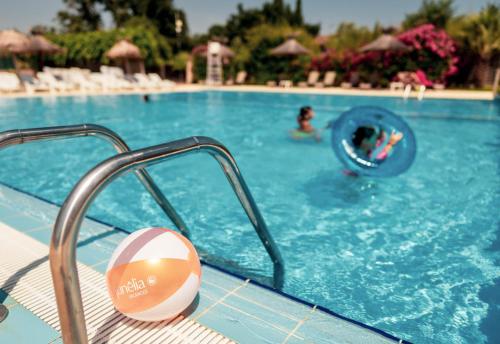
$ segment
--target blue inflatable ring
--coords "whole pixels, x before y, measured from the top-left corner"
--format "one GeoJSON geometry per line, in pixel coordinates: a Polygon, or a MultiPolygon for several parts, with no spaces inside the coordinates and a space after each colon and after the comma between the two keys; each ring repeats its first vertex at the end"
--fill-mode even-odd
{"type": "Polygon", "coordinates": [[[412,130],[402,118],[383,108],[370,106],[355,107],[341,115],[332,125],[332,144],[335,154],[347,169],[359,175],[383,177],[396,176],[408,170],[416,157],[416,141],[412,130]],[[390,144],[390,138],[402,134],[402,137],[396,143],[390,144]],[[366,135],[365,139],[359,136],[366,135]],[[369,134],[360,134],[365,132],[369,134]]]}

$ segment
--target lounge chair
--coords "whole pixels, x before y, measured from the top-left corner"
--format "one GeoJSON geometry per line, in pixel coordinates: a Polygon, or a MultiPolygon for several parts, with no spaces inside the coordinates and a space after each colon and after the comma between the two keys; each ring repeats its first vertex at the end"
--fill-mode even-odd
{"type": "Polygon", "coordinates": [[[29,74],[20,74],[20,79],[27,93],[34,93],[38,91],[50,91],[50,89],[48,85],[42,81],[34,77],[33,75],[29,74]]]}
{"type": "Polygon", "coordinates": [[[58,78],[52,74],[44,71],[45,72],[38,72],[37,74],[37,78],[42,82],[46,84],[51,92],[60,91],[68,91],[74,89],[73,85],[67,83],[63,80],[59,78],[58,78]]]}
{"type": "Polygon", "coordinates": [[[280,80],[278,85],[280,86],[278,87],[289,88],[293,86],[293,82],[290,80],[280,80]]]}
{"type": "Polygon", "coordinates": [[[275,87],[277,86],[277,82],[273,80],[270,80],[266,82],[266,85],[269,87],[275,87]]]}
{"type": "Polygon", "coordinates": [[[319,71],[310,71],[308,75],[308,78],[306,82],[299,82],[297,86],[302,87],[315,86],[318,82],[320,74],[319,71]]]}
{"type": "Polygon", "coordinates": [[[22,90],[21,83],[18,77],[15,73],[4,72],[0,72],[0,91],[5,92],[9,92],[20,91],[22,90]]]}
{"type": "Polygon", "coordinates": [[[133,76],[137,81],[137,85],[141,88],[146,89],[151,89],[160,88],[160,87],[157,83],[152,81],[146,74],[140,73],[134,73],[133,76]]]}
{"type": "Polygon", "coordinates": [[[101,89],[102,85],[98,82],[92,80],[90,76],[91,74],[90,70],[77,68],[70,68],[68,72],[68,76],[69,80],[78,86],[79,90],[90,91],[97,91],[101,89]]]}
{"type": "Polygon", "coordinates": [[[348,89],[358,85],[359,81],[359,74],[356,72],[355,72],[350,75],[349,82],[342,82],[340,86],[342,87],[340,88],[344,88],[348,89]]]}
{"type": "Polygon", "coordinates": [[[336,72],[332,71],[329,71],[325,73],[325,74],[322,82],[320,82],[316,83],[316,87],[329,87],[333,86],[336,78],[336,72]]]}
{"type": "Polygon", "coordinates": [[[245,71],[239,71],[236,76],[235,82],[237,85],[241,85],[245,83],[247,76],[247,72],[245,71]]]}
{"type": "Polygon", "coordinates": [[[157,73],[148,73],[149,80],[158,87],[162,88],[167,87],[171,87],[175,86],[175,82],[166,79],[162,79],[157,73]]]}
{"type": "Polygon", "coordinates": [[[397,73],[397,79],[404,84],[403,98],[408,98],[410,94],[412,89],[414,89],[418,91],[417,99],[422,100],[425,92],[428,86],[432,86],[432,82],[430,82],[422,71],[417,71],[417,73],[413,72],[401,72],[397,73]]]}
{"type": "Polygon", "coordinates": [[[405,87],[404,83],[400,81],[392,81],[391,83],[390,81],[389,87],[391,91],[403,90],[405,87]]]}
{"type": "Polygon", "coordinates": [[[104,65],[99,68],[101,72],[104,76],[101,81],[106,89],[114,89],[112,90],[121,89],[130,89],[135,88],[133,84],[125,78],[125,74],[121,68],[117,67],[107,66],[104,65]]]}
{"type": "Polygon", "coordinates": [[[367,82],[361,82],[360,84],[359,82],[359,86],[358,84],[359,89],[367,90],[372,89],[372,84],[367,82]]]}

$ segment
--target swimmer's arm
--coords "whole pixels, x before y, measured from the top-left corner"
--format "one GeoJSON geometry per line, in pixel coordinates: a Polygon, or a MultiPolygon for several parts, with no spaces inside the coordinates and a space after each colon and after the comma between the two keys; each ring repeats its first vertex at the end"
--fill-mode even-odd
{"type": "Polygon", "coordinates": [[[403,138],[403,134],[401,133],[395,133],[394,130],[391,134],[389,141],[385,147],[384,146],[383,153],[384,151],[387,155],[392,150],[393,146],[394,146],[403,138]]]}

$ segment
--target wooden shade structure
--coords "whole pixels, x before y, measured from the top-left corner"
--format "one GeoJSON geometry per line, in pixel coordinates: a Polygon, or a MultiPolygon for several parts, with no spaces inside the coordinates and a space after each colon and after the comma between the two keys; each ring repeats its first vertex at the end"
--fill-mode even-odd
{"type": "Polygon", "coordinates": [[[139,68],[141,73],[145,72],[143,60],[140,50],[136,45],[125,39],[122,39],[115,44],[106,54],[107,57],[114,60],[118,60],[124,62],[125,72],[130,75],[131,69],[131,61],[139,63],[139,68]]]}
{"type": "Polygon", "coordinates": [[[304,55],[309,54],[309,50],[303,46],[294,38],[290,38],[285,41],[285,42],[271,50],[270,54],[276,56],[293,56],[304,55]]]}

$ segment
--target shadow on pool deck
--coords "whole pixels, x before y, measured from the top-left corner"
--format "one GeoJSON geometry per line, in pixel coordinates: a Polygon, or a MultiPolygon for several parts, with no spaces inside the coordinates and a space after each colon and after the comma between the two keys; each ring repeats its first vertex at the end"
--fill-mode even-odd
{"type": "MultiPolygon", "coordinates": [[[[3,285],[0,285],[0,290],[2,290],[6,293],[0,293],[0,305],[4,302],[9,293],[14,289],[20,279],[33,269],[46,262],[49,260],[49,256],[47,255],[35,261],[21,269],[11,276],[7,280],[3,285]]],[[[77,243],[77,247],[83,247],[92,243],[96,241],[104,238],[116,233],[115,231],[111,230],[90,237],[77,243]]]]}

